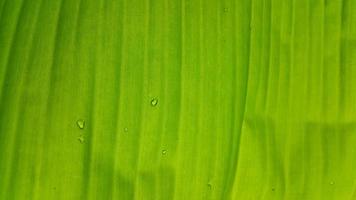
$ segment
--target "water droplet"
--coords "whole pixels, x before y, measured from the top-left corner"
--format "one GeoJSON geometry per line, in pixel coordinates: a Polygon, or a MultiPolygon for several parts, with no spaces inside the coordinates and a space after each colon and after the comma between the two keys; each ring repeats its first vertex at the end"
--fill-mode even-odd
{"type": "Polygon", "coordinates": [[[335,184],[333,180],[332,182],[331,180],[330,185],[334,185],[335,184]]]}
{"type": "Polygon", "coordinates": [[[84,136],[80,136],[79,138],[78,136],[78,141],[83,144],[84,142],[84,136]]]}
{"type": "Polygon", "coordinates": [[[166,155],[167,151],[168,150],[162,150],[162,155],[166,155]]]}
{"type": "Polygon", "coordinates": [[[230,10],[227,8],[228,7],[224,8],[224,12],[228,12],[230,10]]]}
{"type": "Polygon", "coordinates": [[[81,119],[80,118],[77,122],[77,126],[81,129],[84,129],[85,125],[85,121],[81,119]]]}
{"type": "Polygon", "coordinates": [[[126,133],[128,132],[128,128],[126,126],[124,129],[125,134],[126,133]]]}
{"type": "Polygon", "coordinates": [[[151,106],[153,106],[153,107],[157,105],[158,103],[158,99],[154,98],[151,100],[151,106]]]}
{"type": "Polygon", "coordinates": [[[212,184],[213,183],[209,182],[208,181],[207,186],[209,189],[212,189],[212,184]]]}

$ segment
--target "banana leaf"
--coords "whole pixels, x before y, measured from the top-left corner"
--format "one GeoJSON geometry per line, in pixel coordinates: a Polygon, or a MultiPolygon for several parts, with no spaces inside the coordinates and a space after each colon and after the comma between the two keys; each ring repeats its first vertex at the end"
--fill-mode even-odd
{"type": "Polygon", "coordinates": [[[356,0],[0,0],[0,200],[110,200],[261,200],[353,200],[356,196],[356,0]]]}

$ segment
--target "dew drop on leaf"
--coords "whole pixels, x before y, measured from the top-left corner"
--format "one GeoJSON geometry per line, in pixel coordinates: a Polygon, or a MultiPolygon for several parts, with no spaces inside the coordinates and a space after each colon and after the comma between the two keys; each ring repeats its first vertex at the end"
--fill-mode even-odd
{"type": "Polygon", "coordinates": [[[77,122],[77,126],[81,129],[84,129],[85,125],[85,121],[81,119],[80,118],[77,122]]]}
{"type": "Polygon", "coordinates": [[[84,138],[85,137],[81,136],[79,138],[78,136],[78,140],[82,145],[84,142],[84,138]]]}
{"type": "Polygon", "coordinates": [[[158,99],[154,98],[151,100],[151,106],[155,107],[158,103],[158,99]]]}
{"type": "Polygon", "coordinates": [[[208,189],[212,189],[212,183],[210,182],[208,183],[207,184],[208,189]]]}
{"type": "Polygon", "coordinates": [[[162,155],[165,155],[167,152],[167,150],[162,150],[162,155]]]}

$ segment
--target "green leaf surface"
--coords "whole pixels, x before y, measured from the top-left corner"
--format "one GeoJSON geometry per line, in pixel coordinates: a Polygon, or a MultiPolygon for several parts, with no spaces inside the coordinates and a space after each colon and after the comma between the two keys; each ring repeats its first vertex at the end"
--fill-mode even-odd
{"type": "Polygon", "coordinates": [[[225,200],[354,200],[356,196],[356,0],[0,0],[0,200],[225,200]]]}

